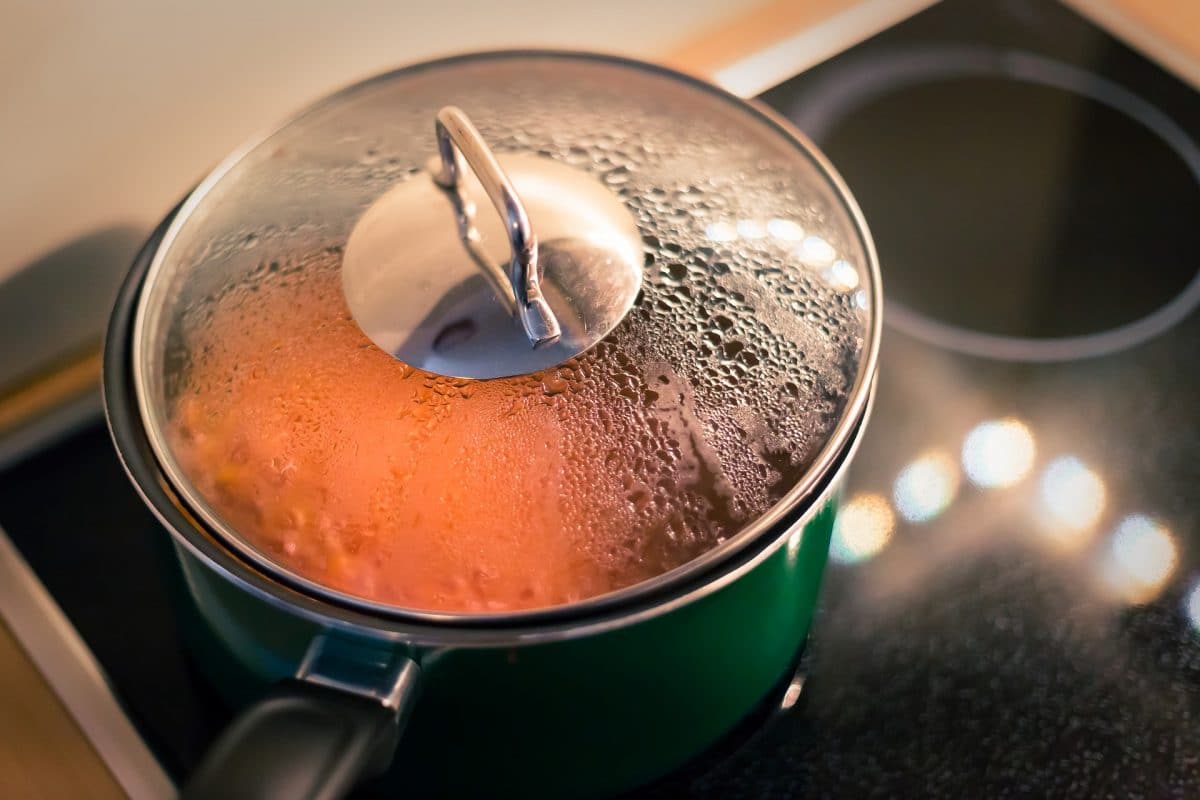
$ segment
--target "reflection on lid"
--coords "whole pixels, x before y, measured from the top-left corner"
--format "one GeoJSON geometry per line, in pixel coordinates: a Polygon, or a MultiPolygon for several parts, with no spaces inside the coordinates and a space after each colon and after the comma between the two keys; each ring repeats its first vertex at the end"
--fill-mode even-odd
{"type": "Polygon", "coordinates": [[[738,231],[734,226],[727,222],[715,222],[706,226],[705,231],[706,236],[712,241],[717,242],[729,242],[738,238],[738,231]]]}
{"type": "Polygon", "coordinates": [[[839,259],[831,264],[827,269],[822,272],[822,277],[832,288],[843,291],[850,291],[856,289],[860,282],[859,274],[849,262],[839,259]]]}
{"type": "MultiPolygon", "coordinates": [[[[754,219],[740,219],[735,222],[725,221],[712,222],[705,226],[705,235],[711,242],[726,243],[738,240],[752,241],[764,239],[769,236],[777,243],[784,245],[796,245],[793,252],[796,258],[811,268],[826,284],[838,291],[851,292],[858,289],[863,280],[856,268],[850,261],[840,258],[837,251],[829,241],[819,235],[806,235],[805,229],[792,219],[772,218],[765,222],[754,219]]],[[[866,292],[859,292],[854,297],[856,305],[864,310],[868,306],[866,292]]]]}
{"type": "MultiPolygon", "coordinates": [[[[739,239],[754,241],[769,237],[782,244],[795,244],[805,240],[805,229],[795,220],[775,217],[765,221],[749,218],[732,221],[723,220],[708,224],[705,228],[705,234],[709,240],[720,243],[731,242],[739,239]]],[[[820,237],[810,237],[823,243],[820,237]]]]}
{"type": "Polygon", "coordinates": [[[1044,518],[1046,534],[1060,544],[1071,545],[1081,544],[1088,533],[1098,521],[1105,507],[1107,492],[1102,479],[1074,456],[1062,456],[1050,463],[1041,477],[1039,495],[1044,518]]]}
{"type": "Polygon", "coordinates": [[[805,237],[797,251],[797,256],[803,261],[813,266],[822,267],[830,265],[837,257],[837,253],[831,244],[822,237],[815,235],[805,237]]]}
{"type": "Polygon", "coordinates": [[[799,242],[804,238],[805,232],[803,228],[797,223],[791,220],[778,218],[773,218],[767,224],[767,231],[773,238],[782,242],[799,242]]]}
{"type": "Polygon", "coordinates": [[[756,240],[764,238],[767,233],[767,229],[760,221],[747,219],[738,221],[736,228],[738,234],[742,239],[749,240],[756,240]]]}
{"type": "Polygon", "coordinates": [[[974,485],[985,489],[1004,488],[1013,486],[1024,478],[1032,467],[1036,451],[1034,436],[1026,425],[1018,419],[1010,417],[1002,419],[984,421],[971,430],[966,437],[962,450],[962,464],[968,478],[974,485]]]}
{"type": "Polygon", "coordinates": [[[886,499],[877,493],[858,494],[840,508],[835,524],[830,545],[830,557],[838,563],[849,564],[869,559],[883,549],[891,538],[895,525],[894,515],[886,499]]]}
{"type": "Polygon", "coordinates": [[[436,352],[452,351],[459,346],[468,344],[478,332],[478,325],[471,318],[464,318],[446,325],[434,338],[432,349],[436,352]]]}
{"type": "Polygon", "coordinates": [[[958,490],[960,477],[957,465],[949,455],[941,451],[934,451],[923,455],[909,464],[899,473],[894,485],[893,496],[896,508],[905,519],[915,523],[926,522],[939,516],[953,500],[958,490]]]}
{"type": "Polygon", "coordinates": [[[1174,570],[1177,559],[1177,549],[1172,534],[1165,526],[1143,514],[1132,514],[1120,522],[1112,538],[1111,549],[1102,569],[1104,580],[1121,598],[1131,603],[1145,603],[1155,598],[1174,570]]]}

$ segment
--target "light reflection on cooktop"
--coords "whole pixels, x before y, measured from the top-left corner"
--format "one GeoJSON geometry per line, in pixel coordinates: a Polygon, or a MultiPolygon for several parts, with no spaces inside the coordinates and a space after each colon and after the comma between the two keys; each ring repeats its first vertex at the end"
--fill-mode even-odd
{"type": "Polygon", "coordinates": [[[1156,599],[1177,569],[1179,545],[1170,527],[1151,513],[1108,508],[1106,481],[1095,469],[1073,454],[1056,455],[1033,470],[1036,441],[1025,422],[1015,417],[983,420],[965,436],[959,463],[944,448],[925,451],[900,468],[892,484],[890,498],[877,491],[858,491],[847,500],[835,531],[830,555],[835,562],[853,564],[875,557],[888,545],[898,525],[923,526],[932,523],[960,499],[959,488],[964,475],[969,483],[961,498],[964,503],[991,504],[985,493],[1012,492],[1020,500],[1016,507],[998,502],[992,511],[1013,513],[1013,523],[1030,531],[1030,544],[1053,551],[1056,555],[1073,554],[1091,546],[1092,569],[1084,588],[1110,601],[1144,604],[1156,599]]]}

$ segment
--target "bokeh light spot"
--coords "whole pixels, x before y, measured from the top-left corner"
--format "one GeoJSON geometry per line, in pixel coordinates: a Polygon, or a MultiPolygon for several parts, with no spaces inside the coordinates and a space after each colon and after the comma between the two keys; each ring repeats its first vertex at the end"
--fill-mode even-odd
{"type": "Polygon", "coordinates": [[[867,560],[881,551],[891,538],[895,525],[895,517],[885,497],[873,493],[858,494],[840,508],[836,519],[831,542],[830,557],[838,563],[848,564],[867,560]]]}
{"type": "Polygon", "coordinates": [[[1145,603],[1156,597],[1172,574],[1177,562],[1177,548],[1172,533],[1161,523],[1143,514],[1133,514],[1123,519],[1113,534],[1109,559],[1104,571],[1110,586],[1130,603],[1145,603]]]}
{"type": "Polygon", "coordinates": [[[953,500],[959,488],[960,478],[958,467],[953,458],[940,450],[924,454],[906,466],[897,476],[893,489],[893,498],[897,510],[906,520],[917,523],[929,521],[940,515],[953,500]]]}
{"type": "Polygon", "coordinates": [[[1010,417],[982,422],[967,434],[962,449],[962,466],[969,480],[979,488],[992,489],[1010,487],[1022,480],[1029,472],[1034,462],[1036,451],[1034,436],[1027,426],[1018,419],[1010,417]]]}
{"type": "Polygon", "coordinates": [[[1043,474],[1040,482],[1039,495],[1045,518],[1047,535],[1065,544],[1077,544],[1082,542],[1086,533],[1099,521],[1106,504],[1106,488],[1101,478],[1074,456],[1063,456],[1050,463],[1043,474]]]}

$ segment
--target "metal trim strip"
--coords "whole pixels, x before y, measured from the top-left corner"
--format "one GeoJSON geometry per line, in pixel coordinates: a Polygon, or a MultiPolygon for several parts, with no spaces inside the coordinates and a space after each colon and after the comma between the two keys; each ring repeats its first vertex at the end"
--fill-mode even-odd
{"type": "Polygon", "coordinates": [[[0,616],[124,791],[134,800],[157,800],[176,797],[177,790],[119,704],[106,677],[90,650],[5,533],[0,529],[0,616]]]}

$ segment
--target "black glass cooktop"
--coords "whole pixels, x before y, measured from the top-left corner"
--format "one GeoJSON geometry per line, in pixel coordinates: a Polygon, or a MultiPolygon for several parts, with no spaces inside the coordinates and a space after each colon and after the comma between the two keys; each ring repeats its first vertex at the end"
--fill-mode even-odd
{"type": "MultiPolygon", "coordinates": [[[[1200,520],[1197,410],[1200,406],[1200,280],[1200,95],[1068,10],[1044,0],[949,0],[767,92],[763,99],[798,122],[841,169],[877,237],[888,301],[878,403],[845,496],[800,703],[741,745],[641,794],[652,797],[975,797],[1180,798],[1200,796],[1200,520]]],[[[139,729],[174,777],[184,774],[230,713],[190,665],[169,600],[175,586],[172,561],[158,550],[165,538],[126,482],[103,430],[97,425],[8,471],[0,482],[0,521],[95,652],[139,729]]]]}

